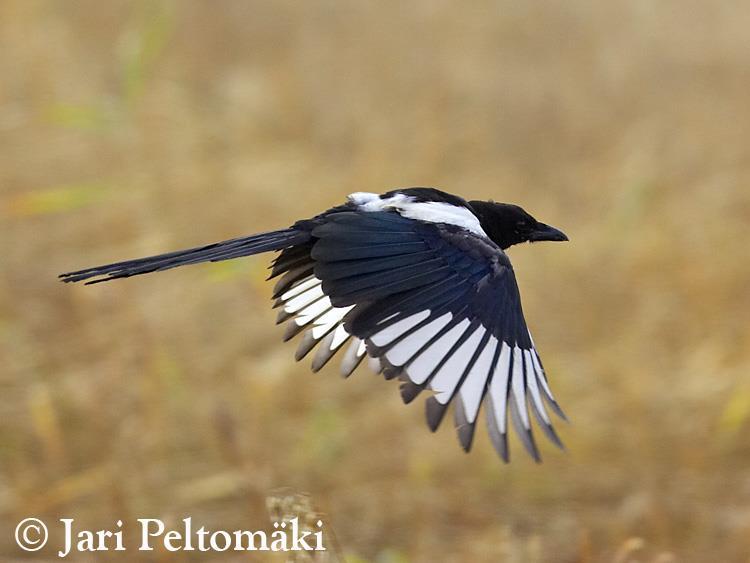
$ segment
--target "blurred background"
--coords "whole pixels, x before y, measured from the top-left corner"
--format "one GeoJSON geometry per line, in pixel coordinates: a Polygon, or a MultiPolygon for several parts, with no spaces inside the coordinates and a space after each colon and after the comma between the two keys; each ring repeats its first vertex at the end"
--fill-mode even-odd
{"type": "MultiPolygon", "coordinates": [[[[223,0],[211,2],[5,0],[0,5],[0,502],[0,557],[26,557],[13,543],[12,529],[22,517],[73,518],[94,530],[148,516],[176,523],[188,516],[212,529],[264,528],[283,502],[325,518],[331,561],[395,563],[432,561],[591,562],[749,561],[750,557],[750,266],[746,239],[750,217],[750,5],[744,2],[648,1],[459,2],[447,0],[316,2],[223,0]],[[460,450],[450,421],[434,435],[427,430],[421,400],[405,408],[396,388],[363,368],[344,382],[333,363],[317,375],[293,361],[294,344],[281,344],[282,327],[274,327],[265,257],[199,266],[87,288],[56,282],[59,272],[201,244],[287,225],[342,201],[347,193],[413,185],[435,186],[472,198],[515,202],[569,234],[570,244],[522,246],[511,250],[528,319],[558,398],[572,421],[560,429],[568,454],[543,444],[544,465],[535,465],[514,441],[510,466],[500,463],[482,427],[470,456],[460,450]]],[[[284,560],[283,555],[98,553],[95,560],[284,560]]],[[[34,560],[53,560],[49,548],[34,560]]]]}

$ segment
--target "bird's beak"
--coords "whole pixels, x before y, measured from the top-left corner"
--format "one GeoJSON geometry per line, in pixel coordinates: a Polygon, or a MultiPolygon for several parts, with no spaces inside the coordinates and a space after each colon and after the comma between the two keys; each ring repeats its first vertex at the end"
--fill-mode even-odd
{"type": "Polygon", "coordinates": [[[561,231],[551,226],[542,223],[538,223],[537,228],[533,231],[529,237],[529,242],[548,241],[556,241],[560,242],[569,240],[567,236],[561,231]]]}

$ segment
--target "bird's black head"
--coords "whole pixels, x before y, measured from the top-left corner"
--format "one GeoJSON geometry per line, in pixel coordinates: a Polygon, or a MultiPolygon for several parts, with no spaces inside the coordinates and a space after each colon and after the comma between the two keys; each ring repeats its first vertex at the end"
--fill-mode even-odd
{"type": "Polygon", "coordinates": [[[469,204],[474,212],[479,218],[482,228],[493,241],[503,249],[522,242],[553,241],[569,241],[568,237],[561,231],[538,221],[518,205],[481,201],[470,201],[469,204]]]}

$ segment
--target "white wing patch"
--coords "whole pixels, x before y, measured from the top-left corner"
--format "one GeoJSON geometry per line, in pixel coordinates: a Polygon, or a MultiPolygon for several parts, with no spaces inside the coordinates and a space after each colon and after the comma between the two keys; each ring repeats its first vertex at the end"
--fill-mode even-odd
{"type": "Polygon", "coordinates": [[[349,377],[361,362],[366,353],[366,347],[365,342],[353,336],[341,362],[340,370],[342,377],[349,377]]]}
{"type": "MultiPolygon", "coordinates": [[[[542,394],[553,401],[534,349],[524,349],[516,345],[511,347],[493,335],[486,335],[486,329],[480,325],[469,335],[465,334],[471,322],[465,318],[436,339],[454,317],[450,312],[429,320],[430,311],[425,310],[402,319],[374,334],[369,341],[383,349],[379,352],[391,366],[404,369],[405,374],[414,385],[425,385],[435,392],[435,400],[446,406],[456,395],[462,409],[465,423],[472,425],[476,422],[485,393],[492,403],[490,411],[491,422],[498,435],[503,436],[507,433],[508,408],[525,431],[531,431],[529,408],[537,415],[546,432],[550,432],[551,422],[545,406],[542,394]],[[462,337],[463,343],[450,353],[462,337]]],[[[378,364],[373,369],[380,369],[382,365],[378,364]]]]}
{"type": "MultiPolygon", "coordinates": [[[[313,372],[321,369],[346,342],[350,342],[342,358],[340,369],[341,375],[348,378],[367,355],[365,341],[351,336],[344,327],[343,320],[346,315],[354,306],[342,307],[334,307],[328,296],[323,293],[321,280],[313,276],[299,282],[280,296],[281,306],[286,318],[293,317],[288,328],[286,340],[304,330],[304,336],[300,342],[296,355],[298,361],[317,346],[317,350],[313,359],[312,366],[313,372]]],[[[389,342],[411,329],[429,316],[429,310],[390,325],[381,332],[382,342],[389,342]]],[[[368,364],[373,371],[380,374],[383,366],[378,358],[369,358],[368,364]]]]}
{"type": "Polygon", "coordinates": [[[283,295],[281,300],[285,301],[284,310],[289,313],[296,313],[302,309],[315,301],[324,295],[323,294],[320,283],[319,283],[287,299],[283,295]]]}
{"type": "Polygon", "coordinates": [[[282,294],[281,298],[283,301],[287,301],[306,290],[321,284],[320,280],[313,276],[312,276],[305,281],[299,283],[289,290],[283,294],[282,294]]]}
{"type": "Polygon", "coordinates": [[[506,434],[507,385],[510,374],[511,354],[511,350],[507,344],[503,341],[500,355],[489,387],[489,398],[493,404],[493,409],[495,416],[495,424],[501,434],[506,434]]]}
{"type": "Polygon", "coordinates": [[[498,341],[494,336],[491,336],[461,387],[460,394],[460,398],[463,402],[467,420],[470,423],[474,423],[476,419],[489,375],[489,370],[497,347],[498,341]]]}
{"type": "Polygon", "coordinates": [[[420,354],[407,366],[407,372],[412,382],[416,384],[420,384],[424,383],[452,347],[464,333],[471,322],[467,319],[463,319],[420,354]]]}
{"type": "MultiPolygon", "coordinates": [[[[313,370],[320,369],[350,337],[343,324],[344,317],[353,307],[334,307],[329,298],[322,290],[322,281],[312,276],[297,284],[280,296],[284,313],[295,317],[292,322],[297,328],[309,327],[298,349],[297,355],[301,357],[317,345],[319,346],[313,361],[313,370]]],[[[342,373],[347,377],[360,362],[365,352],[363,343],[358,339],[354,339],[352,351],[345,356],[342,365],[342,373]]],[[[291,331],[292,336],[297,331],[291,331]]]]}
{"type": "MultiPolygon", "coordinates": [[[[322,314],[333,309],[330,301],[326,296],[322,296],[298,312],[298,316],[295,319],[295,323],[300,326],[304,326],[316,319],[322,314]]],[[[292,310],[286,312],[297,312],[297,311],[292,310]]]]}
{"type": "MultiPolygon", "coordinates": [[[[313,321],[312,335],[316,339],[322,338],[332,330],[336,329],[339,327],[344,330],[342,322],[346,314],[352,307],[340,308],[333,307],[317,319],[313,321]]],[[[339,344],[344,342],[342,340],[339,344]]]]}
{"type": "MultiPolygon", "coordinates": [[[[538,452],[533,440],[530,416],[532,412],[542,429],[556,445],[563,447],[552,426],[547,406],[565,419],[551,392],[544,371],[532,340],[529,350],[501,341],[481,324],[470,330],[471,320],[466,317],[457,322],[450,311],[438,316],[428,309],[400,318],[397,313],[381,321],[367,341],[351,336],[344,326],[343,319],[354,306],[334,307],[323,291],[321,279],[309,275],[281,295],[282,320],[290,319],[286,338],[305,331],[296,354],[299,360],[317,346],[312,365],[313,372],[319,370],[347,343],[341,362],[341,374],[347,378],[366,357],[372,370],[390,377],[388,369],[392,366],[403,380],[402,395],[408,403],[424,388],[433,390],[432,418],[438,425],[443,410],[456,397],[456,421],[462,446],[468,451],[474,426],[485,396],[490,439],[507,462],[508,419],[512,421],[527,450],[538,460],[538,452]]],[[[389,200],[372,199],[366,194],[354,194],[349,198],[370,207],[386,205],[389,200]]],[[[400,205],[399,213],[416,203],[404,202],[406,196],[399,194],[391,199],[400,205]]]]}
{"type": "Polygon", "coordinates": [[[550,419],[546,411],[540,392],[537,378],[541,377],[541,375],[534,366],[532,358],[533,352],[525,349],[524,354],[524,360],[527,377],[527,384],[534,407],[544,423],[550,424],[550,419]]]}
{"type": "Polygon", "coordinates": [[[429,310],[425,310],[398,321],[371,336],[370,339],[375,345],[381,347],[386,345],[413,329],[414,327],[431,315],[429,310]]]}
{"type": "Polygon", "coordinates": [[[442,404],[447,404],[453,395],[453,393],[476,351],[479,343],[487,330],[481,325],[474,330],[474,331],[445,362],[440,368],[430,383],[430,388],[436,392],[435,399],[442,404]]]}
{"type": "Polygon", "coordinates": [[[414,331],[389,349],[386,353],[386,357],[391,364],[398,367],[402,366],[407,362],[444,327],[449,323],[452,318],[452,313],[447,313],[432,321],[426,325],[414,331]]]}
{"type": "Polygon", "coordinates": [[[517,409],[524,427],[528,429],[530,426],[528,411],[526,407],[526,394],[523,369],[523,352],[520,347],[515,346],[513,350],[512,383],[511,381],[513,399],[514,397],[517,409]]]}

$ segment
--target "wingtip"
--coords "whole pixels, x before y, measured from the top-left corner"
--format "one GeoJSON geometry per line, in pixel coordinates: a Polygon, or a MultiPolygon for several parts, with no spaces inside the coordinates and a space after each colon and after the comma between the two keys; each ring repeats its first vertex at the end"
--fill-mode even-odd
{"type": "Polygon", "coordinates": [[[287,312],[286,310],[282,309],[277,314],[277,315],[275,323],[277,325],[281,324],[294,317],[294,314],[292,313],[287,312]]]}
{"type": "Polygon", "coordinates": [[[525,449],[535,462],[541,463],[541,456],[535,440],[530,422],[527,419],[525,424],[519,410],[520,406],[516,404],[514,400],[509,400],[509,409],[512,423],[516,430],[516,434],[520,439],[525,449]]]}
{"type": "Polygon", "coordinates": [[[507,433],[502,433],[499,444],[499,448],[496,448],[502,460],[506,464],[510,464],[510,451],[508,445],[508,438],[507,433]]]}
{"type": "Polygon", "coordinates": [[[401,397],[405,405],[406,404],[410,404],[421,392],[424,388],[423,386],[415,384],[411,382],[403,382],[400,386],[401,397]]]}
{"type": "Polygon", "coordinates": [[[282,339],[283,342],[287,342],[291,340],[296,336],[303,330],[304,330],[304,326],[299,326],[296,322],[292,321],[287,323],[282,339]]]}
{"type": "Polygon", "coordinates": [[[552,425],[548,422],[542,419],[542,417],[535,411],[537,410],[531,409],[534,413],[537,422],[547,438],[558,448],[565,453],[567,450],[564,444],[557,433],[552,425]]]}
{"type": "Polygon", "coordinates": [[[314,348],[318,341],[314,338],[311,331],[307,331],[303,336],[302,340],[301,340],[295,353],[295,361],[299,362],[306,357],[309,352],[314,348]]]}
{"type": "Polygon", "coordinates": [[[570,423],[569,419],[557,402],[557,401],[553,399],[549,399],[549,404],[551,408],[560,419],[566,423],[570,423]]]}
{"type": "Polygon", "coordinates": [[[473,441],[475,430],[475,424],[466,424],[457,428],[457,432],[460,445],[464,452],[468,453],[472,450],[473,441]]]}
{"type": "Polygon", "coordinates": [[[443,405],[436,400],[434,396],[430,396],[425,402],[426,417],[428,426],[432,432],[436,432],[444,416],[447,409],[447,405],[443,405]]]}
{"type": "Polygon", "coordinates": [[[464,452],[469,453],[471,449],[473,441],[475,428],[475,424],[468,421],[465,410],[463,401],[459,398],[455,403],[454,408],[454,422],[457,432],[459,442],[464,452]]]}

